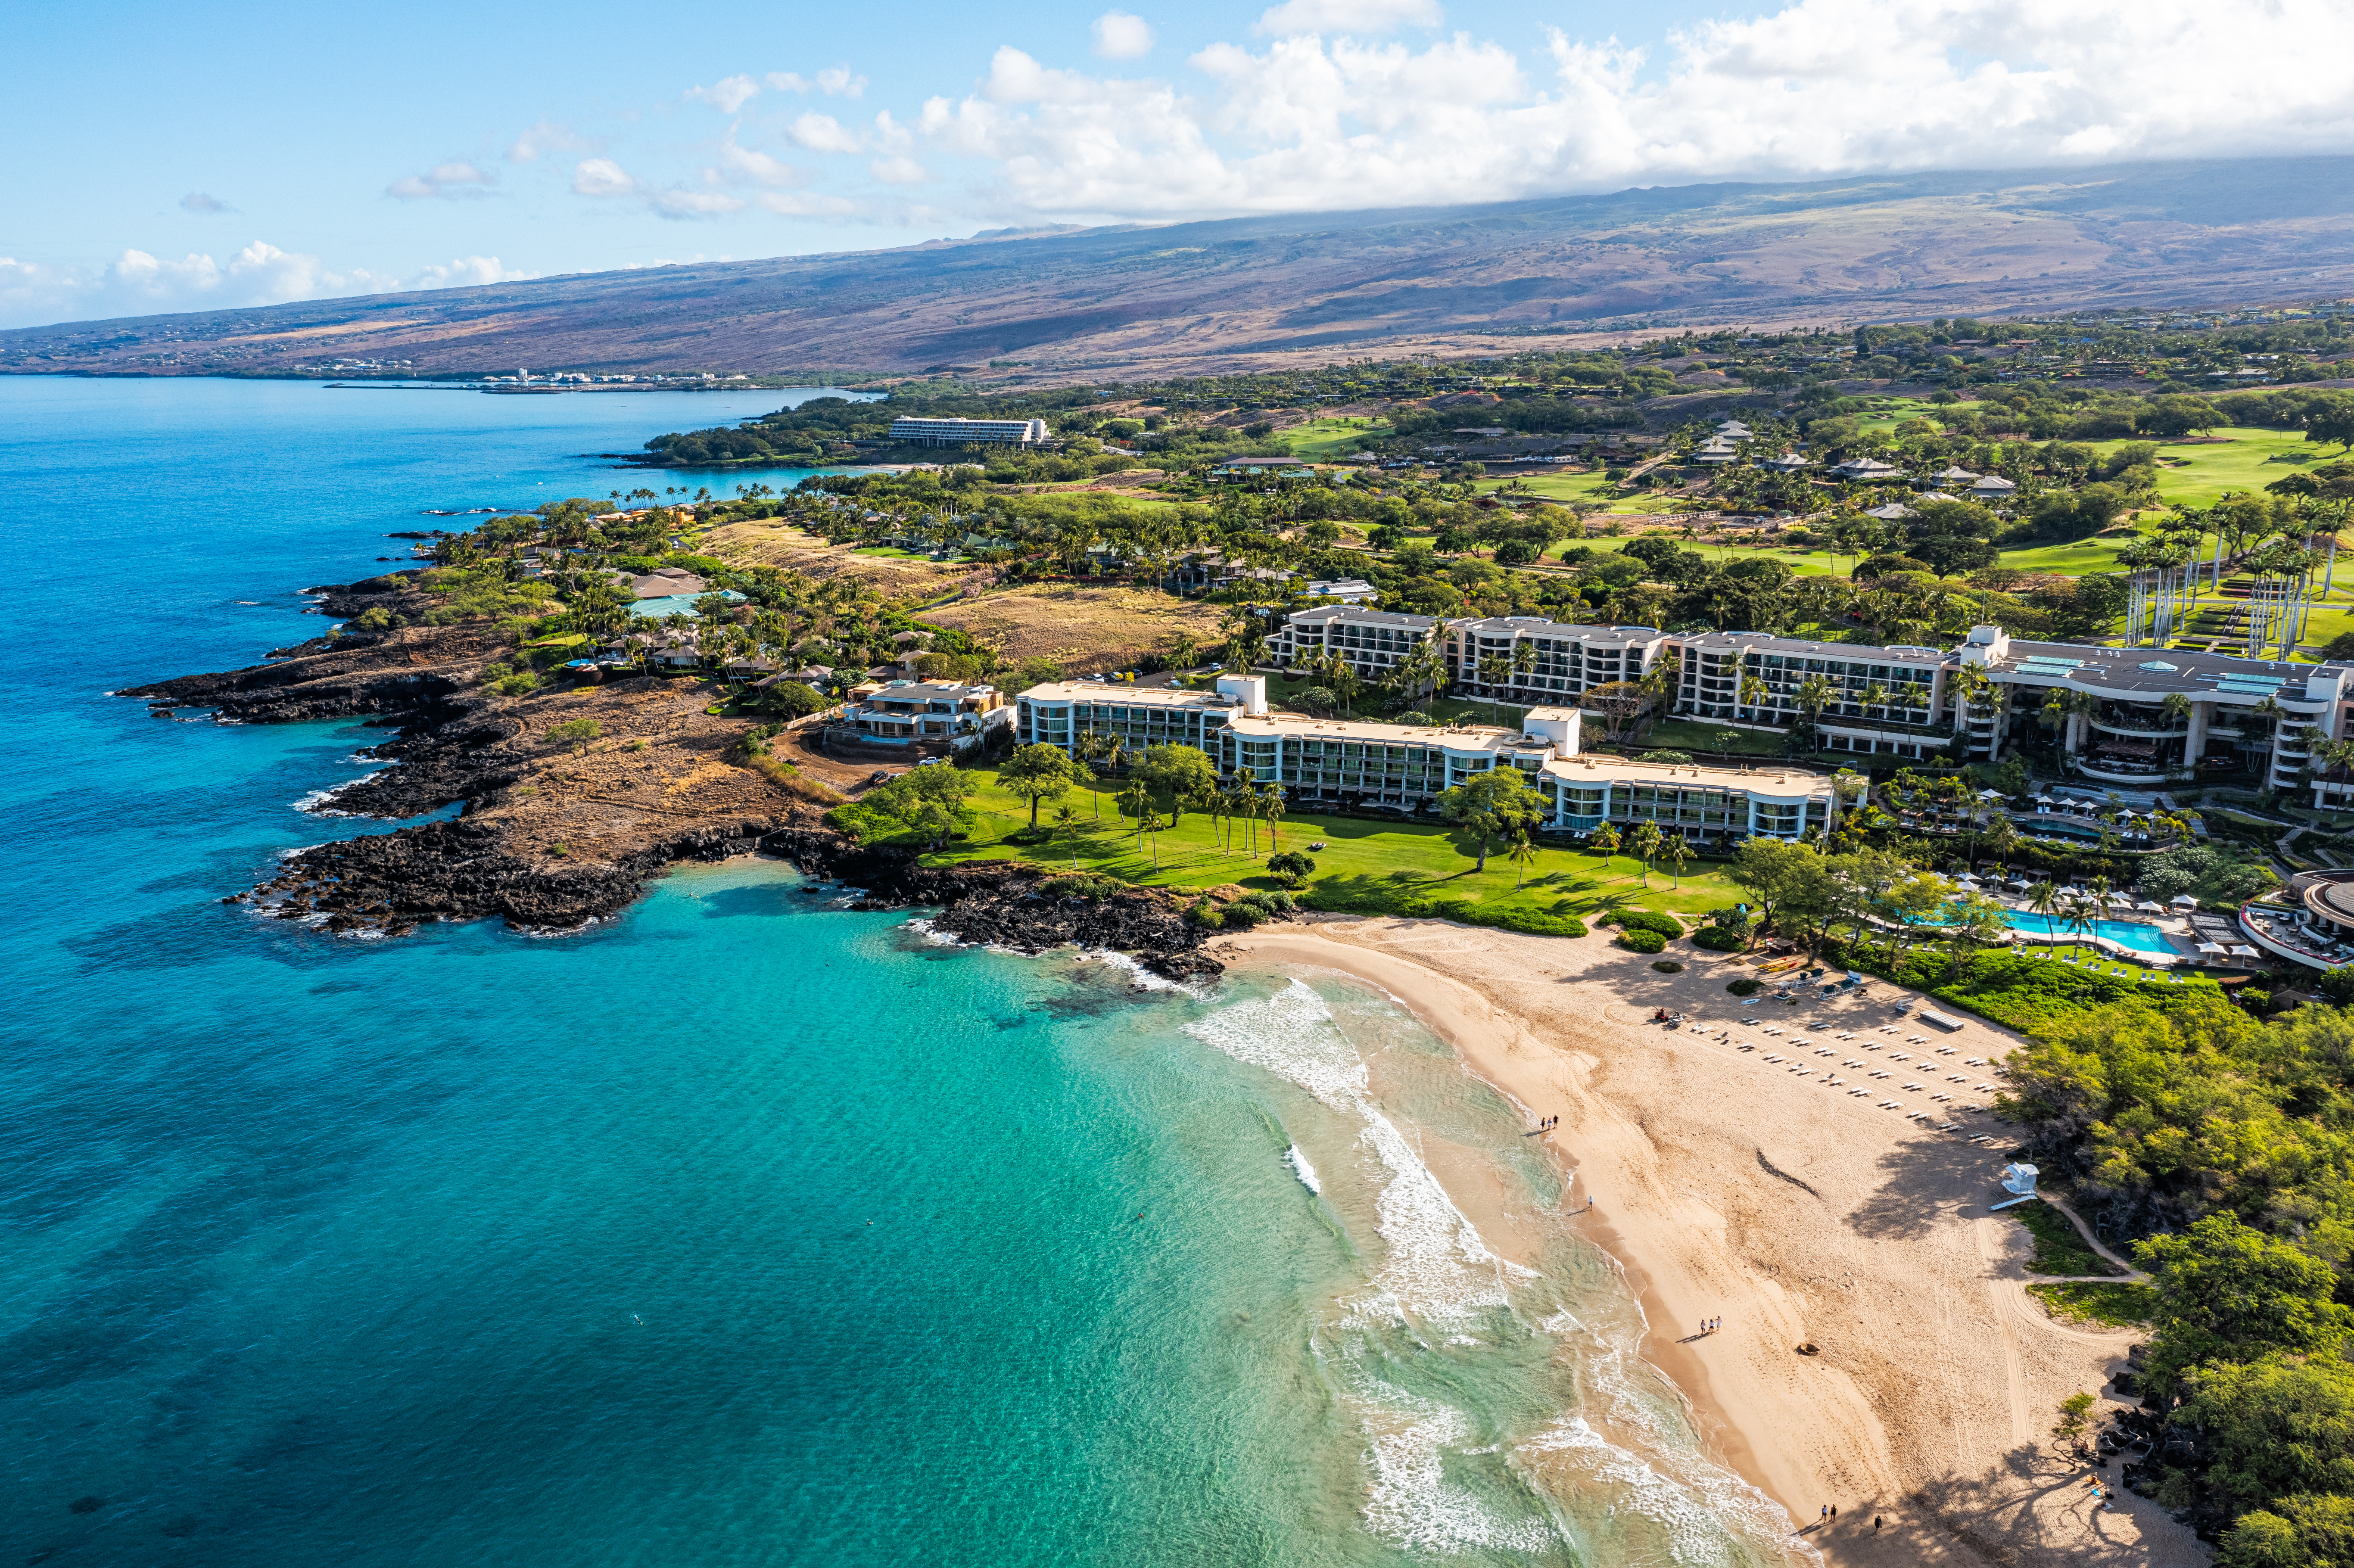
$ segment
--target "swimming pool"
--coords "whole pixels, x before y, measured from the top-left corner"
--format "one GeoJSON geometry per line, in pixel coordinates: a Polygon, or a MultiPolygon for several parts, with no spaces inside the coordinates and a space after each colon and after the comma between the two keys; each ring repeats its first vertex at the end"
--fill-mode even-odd
{"type": "Polygon", "coordinates": [[[2088,927],[2072,927],[2063,920],[2038,914],[2013,910],[2005,912],[2006,924],[2024,932],[2066,939],[2088,929],[2091,934],[2135,952],[2172,959],[2181,955],[2156,927],[2144,923],[2096,920],[2088,927]]]}

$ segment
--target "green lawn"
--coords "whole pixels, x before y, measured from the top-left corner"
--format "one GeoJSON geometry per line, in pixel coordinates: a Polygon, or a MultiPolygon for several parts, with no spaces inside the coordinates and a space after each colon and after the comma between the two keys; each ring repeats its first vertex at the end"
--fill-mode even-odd
{"type": "MultiPolygon", "coordinates": [[[[2164,502],[2206,506],[2230,493],[2260,492],[2264,485],[2316,463],[2338,459],[2345,455],[2326,443],[2306,441],[2301,433],[2232,426],[2211,432],[2228,445],[2159,444],[2158,493],[2164,502]]],[[[2125,442],[2113,440],[2087,443],[2095,450],[2107,452],[2125,442]]]]}
{"type": "MultiPolygon", "coordinates": [[[[1456,829],[1299,814],[1276,824],[1276,848],[1299,851],[1320,840],[1328,847],[1310,852],[1318,867],[1299,892],[1310,897],[1320,884],[1352,898],[1399,900],[1418,895],[1457,900],[1490,911],[1511,908],[1587,918],[1611,906],[1639,906],[1691,917],[1749,898],[1723,877],[1714,862],[1692,862],[1680,882],[1662,865],[1646,878],[1630,857],[1544,849],[1523,879],[1495,843],[1485,874],[1477,872],[1478,845],[1456,829]]],[[[1077,814],[1078,841],[1030,845],[1005,842],[1008,835],[1027,828],[1028,806],[997,786],[993,773],[976,772],[977,790],[969,802],[977,811],[967,840],[932,859],[936,864],[970,860],[1017,859],[1106,874],[1132,883],[1190,889],[1233,884],[1265,889],[1278,885],[1260,865],[1270,847],[1267,823],[1257,824],[1256,855],[1250,852],[1250,824],[1220,822],[1214,837],[1210,818],[1193,813],[1140,844],[1109,782],[1075,788],[1066,799],[1077,814]]],[[[1053,818],[1054,805],[1041,810],[1042,823],[1053,818]]]]}
{"type": "Polygon", "coordinates": [[[1703,722],[1681,719],[1666,719],[1656,722],[1644,737],[1648,747],[1684,750],[1698,755],[1702,753],[1781,758],[1787,754],[1783,736],[1747,729],[1734,730],[1703,722]],[[1719,742],[1721,734],[1734,736],[1730,742],[1719,742]]]}
{"type": "Polygon", "coordinates": [[[1278,431],[1273,439],[1286,446],[1294,456],[1310,461],[1327,461],[1354,450],[1360,437],[1387,435],[1389,428],[1385,422],[1364,417],[1330,417],[1318,418],[1278,431]]]}
{"type": "Polygon", "coordinates": [[[2041,1202],[2020,1205],[2011,1213],[2035,1239],[2035,1251],[2027,1266],[2031,1272],[2051,1276],[2117,1275],[2122,1271],[2086,1245],[2081,1234],[2064,1214],[2041,1202]]]}
{"type": "Polygon", "coordinates": [[[1684,509],[1681,503],[1673,497],[1647,493],[1623,496],[1618,487],[1598,469],[1580,473],[1552,472],[1475,481],[1476,490],[1499,491],[1508,482],[1518,482],[1522,492],[1558,501],[1585,503],[1623,514],[1637,514],[1684,509]]]}
{"type": "MultiPolygon", "coordinates": [[[[1483,701],[1443,697],[1425,699],[1415,706],[1442,724],[1465,722],[1486,726],[1518,726],[1526,709],[1508,703],[1494,706],[1483,701]]],[[[1319,683],[1315,676],[1272,673],[1267,674],[1269,703],[1304,712],[1299,702],[1299,694],[1319,683]]],[[[1375,692],[1361,689],[1356,697],[1354,717],[1372,720],[1383,719],[1379,707],[1384,699],[1375,692]]],[[[1186,683],[1205,687],[1214,683],[1214,676],[1186,683]]]]}

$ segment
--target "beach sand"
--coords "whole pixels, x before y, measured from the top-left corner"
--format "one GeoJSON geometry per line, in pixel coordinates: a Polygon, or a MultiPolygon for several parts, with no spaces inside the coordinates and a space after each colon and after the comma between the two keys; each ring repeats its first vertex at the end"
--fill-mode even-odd
{"type": "MultiPolygon", "coordinates": [[[[1569,1173],[1575,1222],[1623,1266],[1652,1326],[1644,1353],[1685,1393],[1719,1457],[1787,1509],[1804,1541],[1831,1564],[2206,1563],[2207,1551],[2157,1504],[2115,1489],[2118,1466],[2096,1472],[2062,1457],[2050,1433],[2060,1400],[2082,1389],[2101,1396],[2137,1336],[2053,1322],[2023,1290],[2031,1238],[2010,1215],[1988,1213],[2009,1143],[1991,1116],[1960,1117],[1967,1132],[1940,1135],[1878,1102],[1936,1110],[1926,1096],[1969,1057],[1999,1059],[2021,1040],[1973,1016],[1960,1033],[1907,1045],[1925,1026],[1881,1034],[1903,991],[1875,980],[1862,999],[1742,1008],[1724,985],[1751,968],[1677,944],[1686,972],[1668,977],[1607,940],[1534,938],[1435,922],[1350,919],[1278,927],[1225,939],[1213,951],[1241,969],[1346,973],[1386,991],[1455,1047],[1467,1067],[1537,1118],[1561,1118],[1545,1141],[1569,1173]],[[1787,1068],[1862,1061],[1838,1087],[1787,1068]],[[2087,1484],[2097,1476],[2123,1506],[2095,1513],[2087,1484]],[[1689,1015],[1679,1032],[1646,1022],[1659,1005],[1689,1015]],[[1718,1033],[1734,1024],[1761,1048],[1744,1054],[1718,1033]]],[[[1494,1208],[1482,1193],[1461,1192],[1458,1202],[1476,1222],[1494,1208]]]]}

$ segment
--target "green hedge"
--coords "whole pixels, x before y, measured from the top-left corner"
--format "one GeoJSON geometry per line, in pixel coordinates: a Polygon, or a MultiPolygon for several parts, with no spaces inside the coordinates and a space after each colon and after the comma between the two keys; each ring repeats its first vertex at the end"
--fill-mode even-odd
{"type": "Polygon", "coordinates": [[[1899,952],[1892,964],[1883,947],[1861,948],[1831,941],[1821,948],[1821,961],[1881,976],[2031,1035],[2045,1036],[2094,1010],[2129,1001],[2162,1012],[2184,1006],[2192,997],[2214,994],[2213,981],[2197,978],[2187,984],[2143,981],[2108,973],[2106,963],[2095,969],[2020,953],[1979,952],[1952,971],[1943,951],[1899,952]]]}
{"type": "Polygon", "coordinates": [[[1638,953],[1655,954],[1664,950],[1667,939],[1655,931],[1643,928],[1623,929],[1617,940],[1622,947],[1638,953]]]}
{"type": "Polygon", "coordinates": [[[1732,994],[1742,998],[1752,995],[1763,989],[1763,982],[1755,978],[1744,976],[1730,982],[1725,989],[1732,994]]]}
{"type": "Polygon", "coordinates": [[[1588,935],[1586,923],[1573,915],[1521,907],[1500,907],[1415,893],[1395,881],[1359,874],[1322,878],[1298,895],[1300,908],[1405,918],[1434,918],[1536,935],[1579,938],[1588,935]]]}
{"type": "Polygon", "coordinates": [[[1691,939],[1696,946],[1712,951],[1729,952],[1740,950],[1745,945],[1745,938],[1740,933],[1715,927],[1703,927],[1693,933],[1691,939]]]}
{"type": "Polygon", "coordinates": [[[1655,933],[1665,938],[1674,939],[1684,936],[1684,927],[1672,916],[1646,909],[1628,907],[1614,910],[1610,917],[1623,931],[1642,930],[1655,933]]]}

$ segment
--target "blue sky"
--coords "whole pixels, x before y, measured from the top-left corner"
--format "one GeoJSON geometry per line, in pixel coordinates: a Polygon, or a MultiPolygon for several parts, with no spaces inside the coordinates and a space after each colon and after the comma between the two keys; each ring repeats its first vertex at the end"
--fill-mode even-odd
{"type": "Polygon", "coordinates": [[[2315,0],[1796,0],[1781,7],[1541,5],[1435,0],[1286,0],[1279,5],[654,8],[599,4],[400,7],[107,5],[16,13],[11,90],[1,102],[11,198],[0,240],[0,326],[701,260],[885,246],[993,228],[1492,200],[1658,184],[1956,166],[2029,167],[2248,152],[2342,152],[2354,145],[2354,7],[2315,0]]]}

